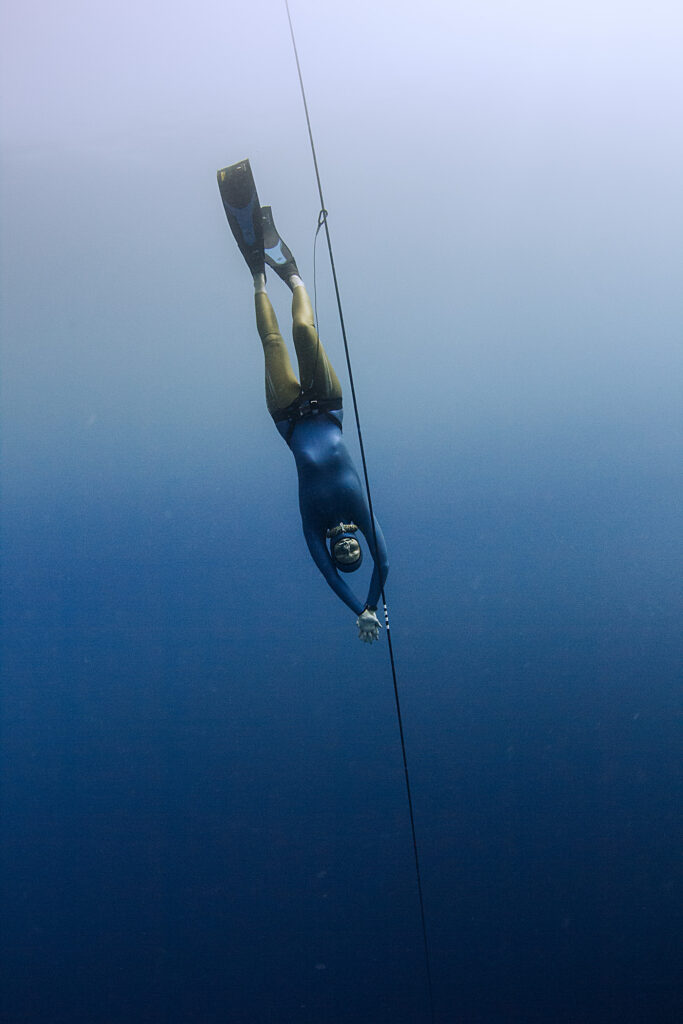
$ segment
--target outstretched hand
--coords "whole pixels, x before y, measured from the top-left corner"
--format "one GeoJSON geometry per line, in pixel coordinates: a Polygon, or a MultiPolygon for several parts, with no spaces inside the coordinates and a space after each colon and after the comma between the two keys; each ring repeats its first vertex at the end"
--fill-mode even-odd
{"type": "Polygon", "coordinates": [[[366,608],[356,622],[359,632],[359,639],[365,643],[371,644],[379,638],[379,631],[382,627],[375,613],[366,608]]]}

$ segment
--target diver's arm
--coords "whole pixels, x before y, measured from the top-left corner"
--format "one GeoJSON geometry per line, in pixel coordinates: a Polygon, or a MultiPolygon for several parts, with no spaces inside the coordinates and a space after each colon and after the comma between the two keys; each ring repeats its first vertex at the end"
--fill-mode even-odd
{"type": "Polygon", "coordinates": [[[340,576],[333,564],[323,537],[319,532],[312,528],[304,528],[304,533],[309,550],[317,566],[329,585],[343,602],[358,615],[362,614],[364,606],[356,597],[350,588],[340,576]]]}
{"type": "Polygon", "coordinates": [[[368,518],[362,529],[373,558],[374,566],[365,607],[372,610],[376,610],[388,573],[388,557],[386,545],[382,531],[375,517],[374,520],[377,543],[377,552],[375,549],[373,533],[368,518]]]}

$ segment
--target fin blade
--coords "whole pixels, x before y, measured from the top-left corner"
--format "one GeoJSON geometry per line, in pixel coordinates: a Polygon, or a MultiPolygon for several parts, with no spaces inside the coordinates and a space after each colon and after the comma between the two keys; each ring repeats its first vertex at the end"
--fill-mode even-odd
{"type": "Polygon", "coordinates": [[[217,171],[217,178],[219,190],[228,222],[240,250],[252,273],[264,272],[264,250],[262,216],[255,183],[249,160],[246,159],[217,171]]]}

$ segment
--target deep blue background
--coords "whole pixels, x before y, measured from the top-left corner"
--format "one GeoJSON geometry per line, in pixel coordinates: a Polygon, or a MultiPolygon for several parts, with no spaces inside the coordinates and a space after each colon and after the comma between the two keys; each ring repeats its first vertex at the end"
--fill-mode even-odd
{"type": "MultiPolygon", "coordinates": [[[[2,807],[2,1020],[8,1024],[153,1022],[426,1021],[422,949],[409,827],[385,639],[370,650],[355,641],[352,620],[308,564],[296,523],[271,517],[272,537],[255,533],[249,509],[271,509],[272,495],[254,465],[239,480],[218,464],[194,471],[181,466],[117,480],[83,478],[80,491],[55,490],[4,512],[2,807]]],[[[673,1022],[680,1017],[676,966],[680,893],[676,838],[680,801],[679,669],[676,476],[666,450],[647,464],[634,456],[638,438],[586,431],[573,441],[573,462],[528,451],[525,436],[484,436],[470,458],[442,464],[440,483],[416,494],[376,466],[376,486],[392,551],[392,621],[411,769],[439,1021],[673,1022]]],[[[545,439],[548,453],[563,450],[559,435],[545,439]]],[[[289,454],[273,432],[286,473],[289,454]]]]}

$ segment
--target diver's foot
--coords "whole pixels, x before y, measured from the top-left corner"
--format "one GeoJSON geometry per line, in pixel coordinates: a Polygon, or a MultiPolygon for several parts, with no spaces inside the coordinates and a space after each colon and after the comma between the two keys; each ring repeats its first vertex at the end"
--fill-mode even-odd
{"type": "Polygon", "coordinates": [[[262,224],[264,247],[265,263],[270,267],[293,289],[292,278],[297,278],[297,283],[301,281],[296,263],[290,250],[280,237],[274,224],[271,206],[261,207],[262,224]]]}
{"type": "Polygon", "coordinates": [[[259,201],[250,165],[248,159],[217,171],[218,184],[228,222],[240,250],[249,268],[253,275],[265,273],[263,228],[259,201]]]}

